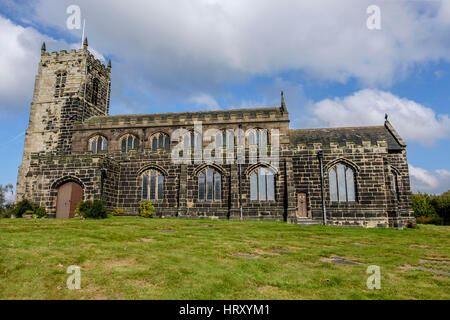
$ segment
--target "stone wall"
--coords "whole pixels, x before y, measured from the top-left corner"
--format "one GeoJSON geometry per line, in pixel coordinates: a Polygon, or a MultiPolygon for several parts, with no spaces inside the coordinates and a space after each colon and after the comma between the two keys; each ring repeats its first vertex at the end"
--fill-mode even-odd
{"type": "Polygon", "coordinates": [[[72,150],[72,135],[74,131],[74,125],[90,117],[108,114],[109,105],[110,66],[106,67],[89,53],[86,47],[78,51],[74,50],[68,52],[64,50],[60,52],[46,53],[44,46],[36,78],[33,99],[30,110],[29,124],[26,132],[22,164],[19,168],[16,199],[29,198],[33,195],[26,192],[32,182],[28,179],[30,167],[31,155],[38,153],[57,153],[70,154],[72,150]],[[94,78],[99,79],[98,102],[97,106],[92,104],[92,83],[94,78]],[[57,74],[65,74],[65,81],[60,78],[65,87],[62,92],[56,92],[57,74]]]}
{"type": "MultiPolygon", "coordinates": [[[[283,101],[280,108],[268,108],[121,116],[108,116],[111,65],[105,67],[88,52],[86,46],[83,50],[48,54],[43,51],[36,82],[28,129],[26,135],[23,160],[18,176],[17,199],[27,198],[44,206],[51,215],[55,216],[58,187],[69,181],[78,183],[83,189],[83,199],[104,199],[109,209],[122,208],[127,215],[136,215],[142,198],[142,173],[148,169],[156,169],[164,175],[164,198],[154,203],[157,217],[173,217],[235,219],[242,219],[283,221],[298,223],[306,218],[321,223],[323,218],[321,175],[318,153],[323,152],[325,203],[328,224],[342,226],[373,227],[398,227],[414,220],[411,207],[409,176],[405,144],[387,120],[385,126],[374,127],[289,130],[289,116],[283,101]],[[171,141],[170,150],[152,151],[152,136],[158,133],[171,137],[175,130],[182,128],[192,132],[197,122],[202,122],[203,135],[210,128],[238,130],[267,129],[269,133],[269,154],[271,145],[270,129],[279,129],[279,162],[275,169],[275,201],[251,201],[250,196],[250,174],[260,166],[271,166],[265,161],[250,157],[255,147],[250,146],[247,137],[244,150],[246,163],[239,165],[236,160],[228,164],[229,156],[224,152],[224,163],[212,165],[221,175],[221,201],[210,202],[198,200],[198,172],[210,164],[202,163],[175,164],[169,151],[180,141],[171,141]],[[344,163],[355,172],[356,202],[331,202],[328,172],[336,163],[344,163]],[[90,152],[89,140],[98,134],[108,140],[108,150],[97,154],[90,152]],[[125,153],[121,152],[121,139],[130,133],[139,140],[139,148],[125,153]],[[64,96],[55,96],[56,75],[62,72],[68,73],[64,96]],[[300,217],[297,199],[300,194],[306,194],[307,212],[306,217],[300,217]],[[99,81],[97,99],[93,98],[95,78],[99,81]],[[392,172],[398,176],[398,190],[394,188],[392,172]]],[[[238,155],[237,144],[235,140],[234,157],[238,155]]],[[[203,148],[213,142],[203,140],[203,148]]]]}

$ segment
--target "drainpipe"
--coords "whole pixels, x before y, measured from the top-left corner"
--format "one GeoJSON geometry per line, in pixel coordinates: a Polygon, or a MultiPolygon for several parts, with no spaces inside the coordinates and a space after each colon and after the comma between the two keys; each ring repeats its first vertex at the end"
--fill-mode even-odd
{"type": "MultiPolygon", "coordinates": [[[[242,173],[242,165],[243,164],[239,163],[239,195],[240,213],[240,220],[243,220],[243,215],[242,198],[242,177],[241,179],[242,173]]],[[[239,136],[242,132],[242,125],[239,125],[239,136]]],[[[239,141],[242,137],[240,136],[239,139],[239,141]]],[[[244,143],[245,145],[245,141],[244,139],[244,143]]],[[[241,142],[240,140],[239,142],[241,142]]]]}
{"type": "Polygon", "coordinates": [[[326,209],[325,199],[324,184],[324,177],[323,158],[323,151],[319,151],[318,154],[319,161],[320,167],[320,171],[321,191],[322,202],[323,220],[323,224],[325,225],[327,224],[326,209]]]}

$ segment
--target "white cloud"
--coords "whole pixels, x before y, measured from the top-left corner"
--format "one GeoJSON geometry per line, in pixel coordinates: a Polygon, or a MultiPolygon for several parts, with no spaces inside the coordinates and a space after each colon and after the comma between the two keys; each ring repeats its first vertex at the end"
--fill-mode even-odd
{"type": "Polygon", "coordinates": [[[205,107],[209,110],[216,110],[220,109],[220,105],[219,104],[213,97],[209,95],[204,93],[193,95],[190,99],[191,102],[200,107],[205,107]]]}
{"type": "MultiPolygon", "coordinates": [[[[149,77],[149,82],[166,85],[194,87],[194,93],[227,81],[236,81],[242,78],[260,75],[272,75],[289,70],[302,70],[319,79],[341,81],[354,77],[363,82],[385,86],[402,77],[416,64],[443,59],[450,61],[450,44],[447,40],[450,31],[448,2],[428,2],[420,5],[416,2],[406,1],[385,1],[381,7],[382,19],[382,29],[378,31],[369,31],[366,26],[367,15],[366,10],[373,0],[347,0],[344,6],[341,1],[329,0],[317,1],[229,0],[225,1],[203,0],[181,1],[95,1],[79,0],[78,3],[87,22],[87,32],[90,42],[105,52],[126,60],[136,62],[135,66],[149,77]]],[[[35,4],[37,15],[31,18],[45,25],[55,26],[65,31],[66,10],[73,0],[43,0],[35,4]]],[[[82,32],[77,30],[73,32],[78,36],[82,32]]]]}
{"type": "Polygon", "coordinates": [[[40,45],[43,43],[38,39],[42,39],[41,35],[32,28],[23,28],[0,16],[0,43],[2,43],[2,48],[0,51],[0,94],[1,98],[0,103],[0,109],[5,109],[11,106],[17,106],[25,102],[23,98],[24,96],[28,97],[28,104],[30,103],[33,92],[33,82],[39,60],[40,45]]]}
{"type": "Polygon", "coordinates": [[[417,142],[425,146],[429,146],[439,139],[448,139],[450,135],[450,122],[449,115],[445,114],[436,114],[432,109],[410,100],[398,97],[388,92],[369,89],[356,92],[352,95],[343,98],[327,99],[316,103],[312,105],[311,112],[314,118],[311,123],[314,125],[335,127],[350,126],[379,125],[383,123],[384,116],[387,112],[390,121],[399,133],[407,142],[412,141],[417,142]]]}
{"type": "MultiPolygon", "coordinates": [[[[37,73],[38,65],[40,58],[42,42],[46,41],[47,51],[66,49],[79,49],[80,44],[69,44],[61,40],[56,40],[42,34],[31,27],[23,27],[16,24],[0,15],[0,43],[2,43],[2,48],[0,52],[0,110],[8,110],[27,107],[31,102],[33,94],[34,80],[37,73]]],[[[91,53],[99,59],[104,62],[105,58],[97,50],[90,48],[91,53]]]]}
{"type": "MultiPolygon", "coordinates": [[[[76,3],[81,7],[82,19],[86,19],[90,50],[113,57],[112,110],[116,110],[115,103],[126,104],[131,112],[156,106],[185,103],[200,93],[224,101],[223,88],[230,84],[243,83],[256,76],[278,76],[281,72],[297,70],[307,73],[310,78],[328,81],[345,81],[352,77],[366,84],[389,86],[392,82],[405,77],[414,66],[432,61],[450,61],[450,44],[447,39],[450,31],[448,2],[427,2],[420,8],[417,3],[405,1],[393,1],[382,4],[382,31],[369,31],[366,26],[368,0],[348,0],[345,5],[335,0],[312,1],[232,0],[223,1],[209,0],[175,1],[94,1],[81,0],[76,3]],[[143,91],[148,95],[142,100],[143,91]]],[[[7,28],[0,28],[0,39],[10,34],[18,38],[19,33],[27,34],[32,46],[14,45],[15,41],[10,41],[7,59],[1,59],[17,70],[24,75],[13,74],[13,81],[0,80],[8,86],[1,93],[6,93],[0,104],[12,104],[6,98],[16,99],[16,105],[27,105],[30,101],[41,41],[46,37],[31,28],[24,28],[12,25],[7,28]]],[[[54,41],[53,49],[80,46],[81,30],[66,30],[67,8],[73,0],[43,0],[29,4],[34,7],[25,9],[8,0],[8,6],[20,19],[42,27],[42,30],[55,30],[60,34],[71,34],[76,44],[63,46],[64,42],[54,41]]]]}
{"type": "Polygon", "coordinates": [[[433,171],[429,171],[421,168],[415,167],[413,165],[409,165],[409,169],[411,181],[411,190],[414,192],[418,192],[436,194],[441,194],[446,191],[450,190],[450,171],[442,169],[433,171]]]}

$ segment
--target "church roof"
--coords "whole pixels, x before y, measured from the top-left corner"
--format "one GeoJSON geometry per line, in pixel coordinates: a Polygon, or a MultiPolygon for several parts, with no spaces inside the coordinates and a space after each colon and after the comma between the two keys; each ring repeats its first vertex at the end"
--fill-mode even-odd
{"type": "Polygon", "coordinates": [[[273,107],[271,108],[227,109],[223,110],[205,111],[178,112],[168,113],[137,114],[129,115],[97,116],[88,119],[83,123],[89,126],[99,124],[122,122],[129,123],[154,122],[159,122],[163,123],[170,122],[176,123],[181,120],[184,121],[216,121],[221,120],[242,122],[257,121],[289,121],[288,113],[279,107],[273,107]]]}
{"type": "Polygon", "coordinates": [[[332,143],[344,144],[348,141],[362,146],[362,141],[370,141],[372,145],[376,145],[378,141],[386,141],[389,150],[397,151],[405,149],[406,145],[390,124],[383,126],[357,127],[329,128],[311,129],[296,129],[290,130],[290,141],[291,145],[320,143],[324,145],[329,145],[332,143]]]}

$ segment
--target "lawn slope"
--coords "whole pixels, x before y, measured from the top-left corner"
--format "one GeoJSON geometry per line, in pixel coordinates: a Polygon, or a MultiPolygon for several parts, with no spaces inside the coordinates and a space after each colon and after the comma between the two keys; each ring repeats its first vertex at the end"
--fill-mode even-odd
{"type": "Polygon", "coordinates": [[[388,229],[352,229],[316,226],[308,227],[272,222],[123,218],[116,217],[103,220],[41,220],[7,219],[0,220],[0,299],[450,299],[449,263],[450,227],[421,226],[417,229],[396,230],[388,229]],[[366,286],[368,265],[378,265],[381,269],[381,290],[369,290],[366,286]],[[72,265],[81,267],[81,290],[67,290],[67,268],[72,265]],[[340,257],[345,263],[337,263],[335,256],[340,257]]]}

